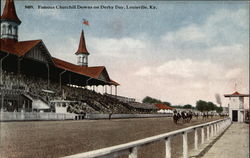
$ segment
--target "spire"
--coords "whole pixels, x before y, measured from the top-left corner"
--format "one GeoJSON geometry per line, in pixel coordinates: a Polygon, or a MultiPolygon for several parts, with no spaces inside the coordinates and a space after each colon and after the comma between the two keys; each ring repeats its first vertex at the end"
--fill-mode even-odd
{"type": "Polygon", "coordinates": [[[6,0],[5,6],[3,12],[2,16],[1,17],[1,21],[5,21],[3,20],[9,21],[13,21],[17,23],[19,25],[21,22],[16,13],[14,2],[14,0],[6,0]]]}
{"type": "Polygon", "coordinates": [[[76,55],[81,54],[85,54],[89,55],[89,51],[88,53],[85,42],[84,34],[83,30],[82,30],[80,38],[79,46],[77,52],[75,53],[76,55]]]}

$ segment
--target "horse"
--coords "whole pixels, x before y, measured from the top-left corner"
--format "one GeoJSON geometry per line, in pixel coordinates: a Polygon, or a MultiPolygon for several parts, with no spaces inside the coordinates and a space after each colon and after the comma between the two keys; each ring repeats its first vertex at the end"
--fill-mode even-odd
{"type": "Polygon", "coordinates": [[[184,111],[181,112],[181,117],[183,121],[183,123],[186,123],[187,121],[187,113],[184,111]]]}
{"type": "Polygon", "coordinates": [[[186,115],[187,122],[190,122],[192,119],[193,115],[191,111],[190,111],[186,114],[187,116],[186,115]]]}
{"type": "Polygon", "coordinates": [[[194,115],[196,118],[197,120],[199,115],[198,113],[194,113],[194,115]]]}
{"type": "Polygon", "coordinates": [[[203,120],[207,118],[208,116],[204,113],[201,115],[203,116],[203,120]]]}
{"type": "Polygon", "coordinates": [[[174,123],[177,124],[180,119],[181,119],[181,115],[178,113],[174,113],[173,118],[174,123]]]}

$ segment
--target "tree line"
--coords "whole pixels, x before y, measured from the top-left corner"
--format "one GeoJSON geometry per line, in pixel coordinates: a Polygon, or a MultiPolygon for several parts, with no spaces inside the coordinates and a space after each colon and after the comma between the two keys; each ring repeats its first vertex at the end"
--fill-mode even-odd
{"type": "Polygon", "coordinates": [[[217,105],[212,102],[207,102],[202,100],[198,100],[196,103],[196,106],[193,106],[189,104],[183,105],[184,106],[178,105],[171,105],[171,103],[166,101],[162,101],[159,99],[154,98],[147,96],[142,100],[142,103],[144,103],[156,104],[160,103],[174,108],[191,109],[197,109],[197,110],[202,112],[215,111],[219,113],[221,113],[223,111],[222,107],[218,107],[217,105]]]}
{"type": "Polygon", "coordinates": [[[222,107],[218,107],[218,106],[211,102],[207,102],[202,100],[200,100],[196,102],[196,109],[202,112],[215,111],[218,113],[220,113],[224,110],[223,109],[222,107]]]}

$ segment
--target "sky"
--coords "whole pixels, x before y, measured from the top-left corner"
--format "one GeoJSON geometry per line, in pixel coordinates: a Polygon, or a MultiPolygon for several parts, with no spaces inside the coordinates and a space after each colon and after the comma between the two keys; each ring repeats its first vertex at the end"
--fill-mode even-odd
{"type": "MultiPolygon", "coordinates": [[[[81,29],[84,29],[85,37],[87,48],[90,53],[89,60],[89,66],[98,66],[105,65],[111,78],[121,84],[118,89],[118,95],[136,98],[137,101],[141,101],[145,96],[149,96],[169,102],[174,105],[181,105],[190,104],[195,106],[197,100],[211,101],[216,103],[215,94],[220,94],[223,106],[227,106],[228,100],[223,97],[223,94],[228,94],[232,93],[236,90],[240,92],[249,94],[249,2],[197,1],[188,2],[182,1],[120,1],[116,2],[112,1],[75,1],[71,2],[65,1],[16,1],[16,10],[19,17],[22,22],[19,28],[19,40],[27,40],[42,39],[52,56],[74,63],[76,63],[76,57],[74,54],[78,47],[81,29]],[[67,6],[71,5],[90,6],[137,6],[156,7],[156,9],[38,9],[38,5],[43,6],[67,6]],[[88,20],[90,25],[85,27],[82,23],[83,18],[88,20]],[[32,5],[35,9],[25,9],[25,5],[32,5]]],[[[2,8],[5,1],[2,1],[2,8]]],[[[247,107],[249,101],[246,100],[247,107]]]]}

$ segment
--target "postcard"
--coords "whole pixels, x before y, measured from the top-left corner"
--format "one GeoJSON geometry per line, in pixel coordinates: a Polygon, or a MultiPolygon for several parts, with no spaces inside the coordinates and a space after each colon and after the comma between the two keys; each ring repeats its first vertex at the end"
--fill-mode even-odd
{"type": "Polygon", "coordinates": [[[6,158],[11,157],[21,158],[34,157],[116,157],[144,158],[197,157],[240,157],[249,157],[249,140],[244,138],[249,137],[249,3],[245,1],[90,1],[81,0],[67,1],[42,0],[38,1],[28,0],[1,0],[1,7],[0,90],[0,157],[6,158]]]}

